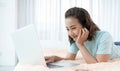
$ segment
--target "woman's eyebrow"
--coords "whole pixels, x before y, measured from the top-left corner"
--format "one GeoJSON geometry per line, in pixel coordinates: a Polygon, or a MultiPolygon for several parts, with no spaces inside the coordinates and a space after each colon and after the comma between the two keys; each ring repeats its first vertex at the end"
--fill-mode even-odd
{"type": "Polygon", "coordinates": [[[75,25],[71,25],[70,28],[73,27],[77,26],[75,25]]]}
{"type": "MultiPolygon", "coordinates": [[[[73,27],[77,26],[75,25],[71,25],[70,28],[73,27]]],[[[68,28],[67,26],[66,28],[68,28]]]]}

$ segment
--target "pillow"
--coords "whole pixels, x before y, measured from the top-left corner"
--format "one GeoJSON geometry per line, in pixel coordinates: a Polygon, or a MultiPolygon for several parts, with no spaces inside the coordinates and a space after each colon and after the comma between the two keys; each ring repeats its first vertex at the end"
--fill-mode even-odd
{"type": "Polygon", "coordinates": [[[116,45],[120,45],[120,41],[117,41],[113,43],[116,45]]]}

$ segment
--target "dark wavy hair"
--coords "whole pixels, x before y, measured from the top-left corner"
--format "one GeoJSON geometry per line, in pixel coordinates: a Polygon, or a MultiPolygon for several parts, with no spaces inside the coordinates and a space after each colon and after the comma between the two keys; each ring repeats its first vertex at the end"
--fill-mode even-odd
{"type": "MultiPolygon", "coordinates": [[[[87,40],[91,41],[91,39],[92,41],[95,35],[95,32],[100,30],[98,26],[97,28],[97,26],[92,20],[89,14],[85,9],[77,7],[73,7],[73,8],[68,9],[65,14],[65,19],[71,17],[78,19],[79,23],[83,26],[82,27],[88,28],[86,29],[90,32],[89,33],[87,40]]],[[[69,40],[71,45],[74,41],[75,42],[69,35],[69,40]]]]}

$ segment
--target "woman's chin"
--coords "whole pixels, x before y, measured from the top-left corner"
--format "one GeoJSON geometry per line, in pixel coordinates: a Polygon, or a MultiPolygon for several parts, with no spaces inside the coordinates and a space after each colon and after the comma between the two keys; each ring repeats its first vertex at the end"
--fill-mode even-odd
{"type": "Polygon", "coordinates": [[[78,40],[74,38],[73,40],[75,41],[78,40]]]}

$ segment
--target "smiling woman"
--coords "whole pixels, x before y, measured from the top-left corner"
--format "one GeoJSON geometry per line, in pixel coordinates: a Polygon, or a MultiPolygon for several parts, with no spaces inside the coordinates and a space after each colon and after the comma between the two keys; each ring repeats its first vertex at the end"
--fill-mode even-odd
{"type": "MultiPolygon", "coordinates": [[[[110,32],[113,37],[113,40],[117,41],[118,40],[119,40],[120,33],[118,33],[119,25],[119,17],[120,19],[119,12],[120,11],[119,8],[120,4],[118,3],[120,2],[119,0],[113,1],[115,0],[108,0],[102,1],[96,0],[97,1],[90,0],[92,1],[86,0],[54,0],[50,1],[46,0],[24,0],[18,0],[20,4],[18,13],[18,27],[21,26],[32,23],[37,24],[38,30],[40,35],[40,39],[43,40],[52,40],[68,42],[68,36],[65,29],[64,22],[66,20],[67,23],[67,19],[71,19],[72,20],[74,19],[74,22],[80,23],[79,25],[82,24],[82,23],[78,21],[79,20],[73,17],[73,19],[71,18],[64,19],[64,14],[66,10],[67,9],[75,6],[78,7],[82,7],[88,11],[93,19],[94,19],[94,21],[102,30],[106,30],[110,32]],[[117,32],[114,32],[115,31],[117,32]]],[[[90,30],[89,32],[89,27],[83,28],[83,26],[81,25],[82,29],[81,31],[76,31],[74,32],[78,33],[80,32],[88,35],[88,37],[92,36],[90,30]],[[89,35],[87,34],[90,33],[89,35]]],[[[70,37],[72,40],[73,38],[73,43],[77,40],[78,34],[77,35],[70,31],[68,32],[70,37]],[[70,36],[70,34],[71,34],[73,35],[70,36]]],[[[73,30],[78,27],[72,27],[73,30]]],[[[95,56],[95,52],[93,52],[92,55],[95,56]]],[[[109,33],[107,34],[100,34],[103,35],[109,35],[109,33]]],[[[88,42],[85,43],[89,43],[92,47],[93,45],[88,42]]],[[[75,52],[80,49],[78,49],[77,48],[73,50],[77,50],[75,52]]],[[[74,53],[73,56],[73,60],[75,56],[75,54],[74,53]]],[[[94,40],[93,43],[97,45],[99,43],[94,43],[94,40]]],[[[99,34],[99,32],[96,32],[94,33],[99,34]]],[[[104,42],[105,41],[100,41],[100,43],[104,42]]],[[[73,45],[71,42],[71,45],[75,46],[77,45],[73,45]]],[[[92,51],[91,49],[87,48],[87,49],[92,51]]],[[[103,49],[98,49],[101,50],[105,50],[103,49]]],[[[68,30],[70,30],[69,28],[68,26],[68,30]]],[[[107,40],[107,37],[103,37],[106,38],[107,40]]],[[[70,55],[67,56],[71,56],[71,53],[70,55]]],[[[79,41],[77,42],[82,42],[80,41],[79,41]]],[[[71,48],[69,49],[74,49],[72,48],[71,48]]],[[[101,44],[100,47],[102,46],[101,44]]],[[[105,42],[104,44],[106,44],[105,42]]],[[[106,51],[108,51],[107,49],[106,51]]],[[[98,53],[100,53],[99,51],[98,53]]],[[[103,51],[102,53],[104,53],[103,51]]],[[[96,36],[97,38],[97,35],[96,36]]]]}
{"type": "MultiPolygon", "coordinates": [[[[66,12],[65,16],[66,20],[66,26],[68,26],[68,27],[67,27],[66,27],[68,31],[68,35],[69,35],[70,42],[73,42],[74,39],[72,40],[72,35],[74,36],[73,37],[76,35],[74,35],[75,34],[69,34],[69,30],[70,29],[71,31],[70,32],[72,31],[73,32],[77,34],[79,33],[79,32],[83,33],[84,32],[80,30],[83,28],[85,28],[90,31],[88,32],[91,34],[89,34],[87,39],[90,40],[92,40],[94,36],[95,32],[95,31],[100,30],[96,25],[95,23],[94,25],[94,23],[90,17],[89,13],[85,10],[82,8],[77,10],[77,6],[76,8],[70,9],[66,12]],[[76,12],[73,11],[76,10],[76,12]],[[69,29],[68,30],[68,28],[69,27],[69,29]],[[73,29],[73,31],[72,30],[73,29]]],[[[79,36],[77,35],[75,36],[77,37],[79,36]]]]}
{"type": "Polygon", "coordinates": [[[68,33],[69,39],[70,39],[71,47],[69,48],[67,56],[64,58],[63,58],[56,56],[47,57],[47,58],[46,62],[48,63],[63,60],[61,59],[70,60],[74,60],[78,51],[79,49],[84,59],[88,64],[93,63],[102,62],[106,62],[110,59],[116,58],[120,58],[120,46],[117,46],[113,44],[113,41],[111,36],[108,32],[104,31],[100,31],[100,30],[92,20],[89,14],[85,9],[77,7],[73,7],[69,9],[68,9],[65,14],[65,22],[68,33]],[[118,53],[115,52],[118,51],[118,53]]]}

